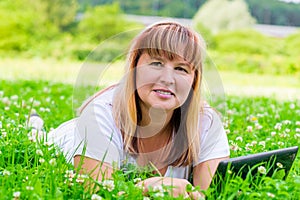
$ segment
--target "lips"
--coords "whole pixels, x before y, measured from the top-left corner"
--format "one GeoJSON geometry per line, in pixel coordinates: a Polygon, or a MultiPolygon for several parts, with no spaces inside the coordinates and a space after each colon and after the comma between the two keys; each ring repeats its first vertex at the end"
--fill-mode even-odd
{"type": "Polygon", "coordinates": [[[163,89],[156,89],[152,90],[160,94],[165,95],[174,95],[174,93],[169,90],[163,89]]]}

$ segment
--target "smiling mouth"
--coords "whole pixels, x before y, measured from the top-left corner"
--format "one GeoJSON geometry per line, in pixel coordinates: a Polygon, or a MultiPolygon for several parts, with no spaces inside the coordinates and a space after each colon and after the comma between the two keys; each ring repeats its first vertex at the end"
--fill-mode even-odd
{"type": "Polygon", "coordinates": [[[175,95],[173,93],[169,91],[159,90],[154,90],[154,91],[163,95],[175,95]]]}

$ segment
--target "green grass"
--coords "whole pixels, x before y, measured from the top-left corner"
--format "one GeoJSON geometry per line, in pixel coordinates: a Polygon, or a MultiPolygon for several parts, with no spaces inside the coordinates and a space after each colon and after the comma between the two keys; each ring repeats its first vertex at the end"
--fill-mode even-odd
{"type": "MultiPolygon", "coordinates": [[[[92,199],[92,195],[96,193],[106,199],[143,199],[142,191],[134,185],[137,177],[143,179],[151,175],[146,172],[141,172],[133,167],[128,167],[125,173],[119,171],[115,174],[113,183],[96,183],[102,189],[98,192],[92,189],[88,191],[84,189],[84,182],[91,179],[73,173],[74,168],[65,159],[58,149],[42,140],[35,141],[31,136],[32,131],[26,128],[26,119],[34,108],[44,119],[46,132],[63,122],[74,117],[74,111],[72,103],[73,95],[73,84],[57,83],[46,81],[0,80],[0,199],[92,199]]],[[[278,100],[268,97],[244,97],[229,95],[224,106],[223,118],[231,149],[231,157],[233,157],[298,145],[300,141],[300,104],[299,99],[286,100],[278,100]]],[[[262,173],[259,177],[249,177],[245,181],[238,177],[230,177],[224,185],[220,193],[216,191],[216,186],[212,185],[205,193],[208,199],[297,199],[300,195],[300,153],[298,155],[286,181],[278,179],[265,177],[262,173]]],[[[173,199],[167,195],[158,198],[155,190],[150,193],[150,199],[173,199]]]]}

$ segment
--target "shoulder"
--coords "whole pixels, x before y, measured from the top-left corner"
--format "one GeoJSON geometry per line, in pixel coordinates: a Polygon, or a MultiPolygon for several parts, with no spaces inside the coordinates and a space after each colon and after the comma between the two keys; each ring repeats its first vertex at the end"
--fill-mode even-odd
{"type": "Polygon", "coordinates": [[[203,108],[201,113],[200,114],[200,127],[204,128],[205,129],[210,129],[215,127],[216,126],[221,126],[222,128],[222,121],[220,113],[216,110],[207,104],[205,104],[203,108]]]}
{"type": "Polygon", "coordinates": [[[86,110],[89,109],[96,107],[112,107],[112,103],[114,94],[116,89],[115,90],[115,85],[103,89],[96,93],[92,96],[87,99],[78,110],[77,113],[79,115],[86,110]]]}

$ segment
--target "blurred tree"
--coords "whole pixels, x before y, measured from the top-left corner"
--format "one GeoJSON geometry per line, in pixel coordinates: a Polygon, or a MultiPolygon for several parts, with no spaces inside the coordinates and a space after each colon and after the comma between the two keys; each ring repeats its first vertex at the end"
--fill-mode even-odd
{"type": "Polygon", "coordinates": [[[199,10],[193,18],[193,22],[195,27],[199,27],[198,23],[200,23],[214,34],[215,34],[222,30],[233,30],[237,29],[246,28],[250,26],[255,23],[255,19],[251,16],[248,10],[247,4],[242,0],[210,0],[205,3],[199,10]]]}
{"type": "Polygon", "coordinates": [[[145,15],[154,15],[161,16],[176,17],[191,18],[195,13],[198,9],[206,0],[149,0],[145,1],[127,0],[78,0],[80,7],[80,11],[82,12],[90,6],[102,5],[106,4],[119,3],[120,7],[125,13],[145,15]]]}
{"type": "Polygon", "coordinates": [[[44,19],[42,19],[51,23],[58,28],[59,31],[65,31],[74,23],[76,15],[77,15],[78,5],[77,0],[26,0],[31,2],[29,3],[34,7],[36,12],[40,14],[44,19]]]}
{"type": "Polygon", "coordinates": [[[32,44],[36,38],[34,38],[39,29],[39,25],[41,20],[41,18],[28,3],[21,0],[9,1],[11,0],[0,0],[0,7],[0,22],[0,50],[3,50],[7,52],[7,50],[20,51],[28,49],[32,44]]]}
{"type": "Polygon", "coordinates": [[[78,31],[83,37],[91,39],[93,41],[99,42],[110,37],[114,35],[130,29],[132,25],[136,27],[136,23],[134,23],[127,21],[120,8],[118,4],[110,4],[112,5],[107,5],[92,7],[86,10],[81,21],[79,22],[78,31]]]}
{"type": "Polygon", "coordinates": [[[35,44],[39,44],[44,42],[48,42],[61,35],[61,32],[68,30],[75,20],[77,5],[75,0],[16,0],[12,1],[8,0],[0,0],[0,18],[2,19],[0,22],[0,49],[2,50],[23,51],[32,49],[35,44]]]}
{"type": "Polygon", "coordinates": [[[246,0],[246,1],[249,6],[250,11],[252,15],[256,18],[258,23],[265,24],[283,25],[296,26],[300,26],[300,4],[281,2],[283,1],[273,0],[246,0]]]}

